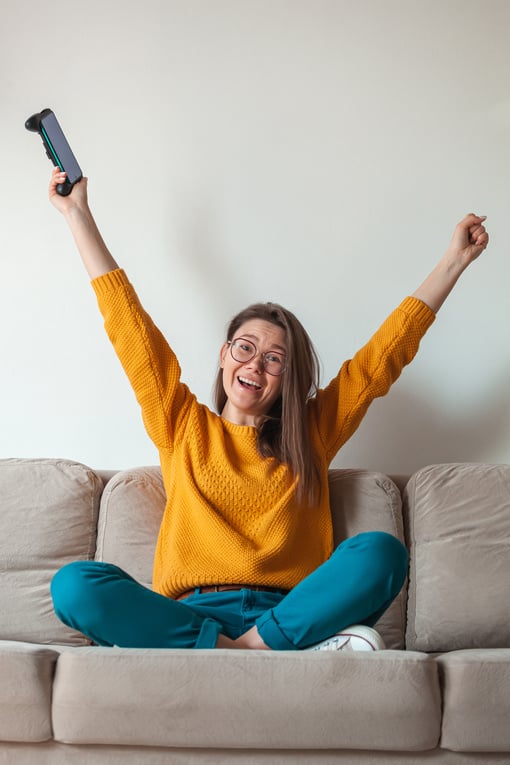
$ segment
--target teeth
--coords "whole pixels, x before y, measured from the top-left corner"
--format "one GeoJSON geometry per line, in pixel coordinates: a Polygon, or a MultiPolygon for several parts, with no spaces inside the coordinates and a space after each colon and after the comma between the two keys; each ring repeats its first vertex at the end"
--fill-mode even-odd
{"type": "Polygon", "coordinates": [[[260,389],[261,387],[260,385],[250,379],[239,376],[239,378],[238,378],[241,382],[257,389],[260,389]]]}

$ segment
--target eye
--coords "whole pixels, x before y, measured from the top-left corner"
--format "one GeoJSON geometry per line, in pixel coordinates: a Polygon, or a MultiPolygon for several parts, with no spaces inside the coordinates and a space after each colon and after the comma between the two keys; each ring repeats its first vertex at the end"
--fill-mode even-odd
{"type": "Polygon", "coordinates": [[[239,361],[244,362],[248,360],[253,357],[256,353],[255,346],[251,342],[247,340],[242,338],[238,338],[233,341],[231,345],[232,352],[235,360],[239,361]]]}
{"type": "Polygon", "coordinates": [[[281,365],[283,364],[283,360],[278,354],[270,352],[268,352],[265,356],[267,362],[276,365],[281,365]]]}

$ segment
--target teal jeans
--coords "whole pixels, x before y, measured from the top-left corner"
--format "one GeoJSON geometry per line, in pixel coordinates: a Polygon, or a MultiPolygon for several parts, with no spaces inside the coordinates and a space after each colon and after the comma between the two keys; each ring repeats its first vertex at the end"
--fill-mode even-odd
{"type": "Polygon", "coordinates": [[[220,633],[234,640],[255,625],[263,641],[273,650],[294,650],[305,649],[353,624],[374,625],[400,591],[406,577],[408,560],[406,548],[393,536],[378,531],[363,533],[348,539],[338,546],[329,559],[289,592],[266,592],[247,589],[200,594],[198,590],[182,601],[177,601],[154,592],[136,582],[129,574],[113,564],[91,561],[76,561],[65,566],[52,577],[51,590],[55,611],[61,621],[84,634],[97,644],[106,646],[168,648],[214,648],[220,633]]]}

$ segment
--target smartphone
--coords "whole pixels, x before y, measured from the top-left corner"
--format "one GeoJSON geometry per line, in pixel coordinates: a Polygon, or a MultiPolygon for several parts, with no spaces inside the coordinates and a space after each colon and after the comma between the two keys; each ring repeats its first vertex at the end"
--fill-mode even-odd
{"type": "Polygon", "coordinates": [[[46,154],[55,166],[66,172],[67,176],[65,184],[60,184],[57,189],[60,193],[65,195],[69,193],[74,185],[82,178],[82,171],[55,115],[51,109],[45,109],[39,113],[32,115],[25,123],[26,129],[33,132],[38,132],[46,149],[46,154]]]}

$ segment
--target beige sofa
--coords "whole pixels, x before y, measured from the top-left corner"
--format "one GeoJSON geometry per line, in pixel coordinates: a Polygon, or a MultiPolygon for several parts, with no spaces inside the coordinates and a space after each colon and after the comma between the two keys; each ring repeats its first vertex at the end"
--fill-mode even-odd
{"type": "Polygon", "coordinates": [[[216,763],[254,764],[421,763],[510,763],[510,467],[473,464],[439,465],[421,469],[409,481],[362,470],[338,470],[330,472],[331,499],[337,539],[368,529],[385,529],[406,541],[410,552],[409,585],[378,624],[389,650],[373,653],[206,651],[121,649],[90,646],[82,636],[61,624],[53,614],[48,585],[55,570],[70,560],[92,557],[117,563],[143,582],[150,584],[152,556],[165,498],[158,468],[139,468],[108,475],[68,460],[0,460],[0,764],[74,765],[145,764],[202,765],[216,763]]]}

